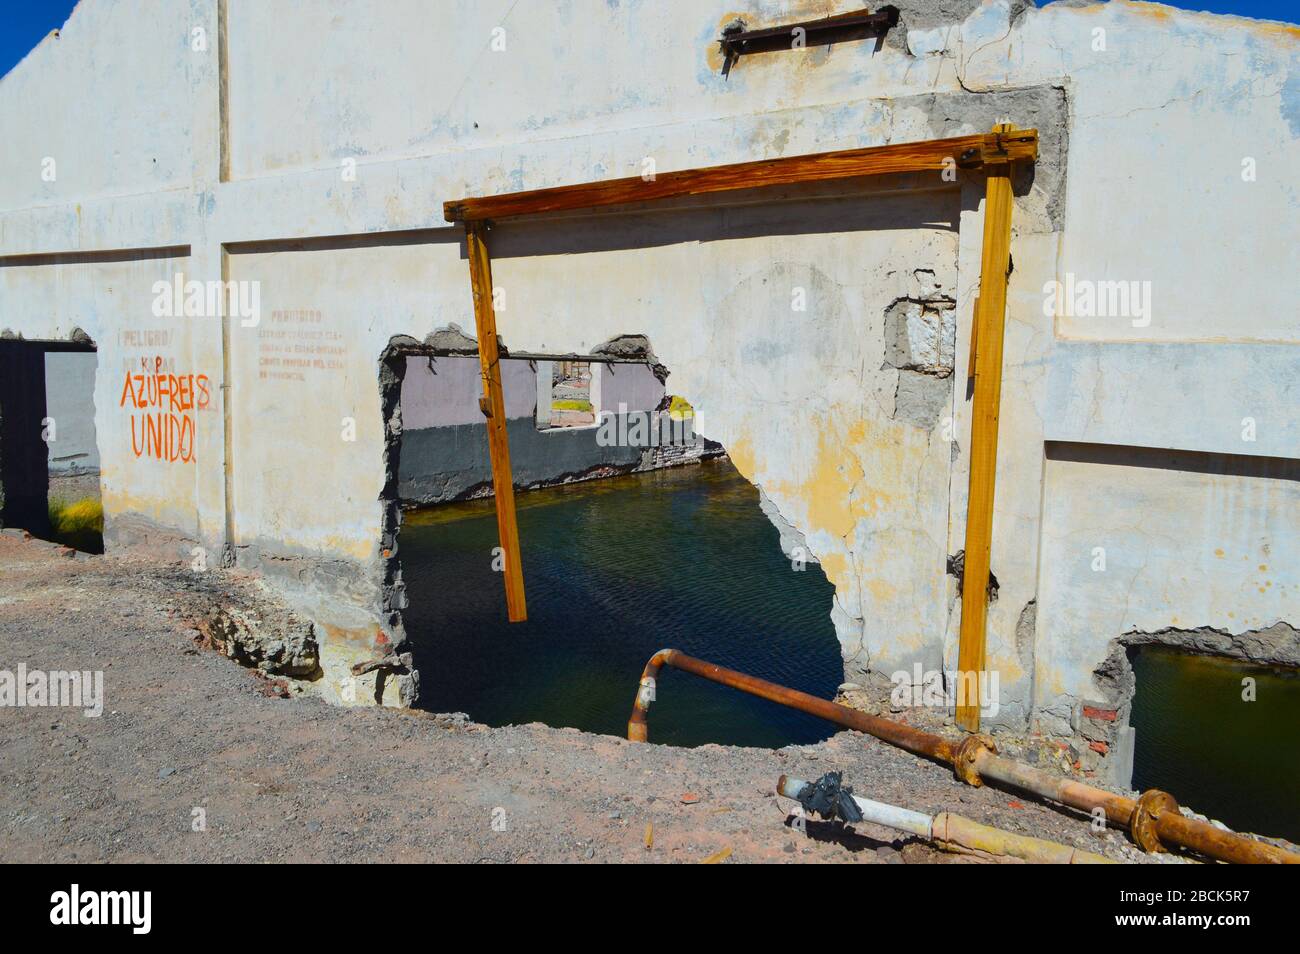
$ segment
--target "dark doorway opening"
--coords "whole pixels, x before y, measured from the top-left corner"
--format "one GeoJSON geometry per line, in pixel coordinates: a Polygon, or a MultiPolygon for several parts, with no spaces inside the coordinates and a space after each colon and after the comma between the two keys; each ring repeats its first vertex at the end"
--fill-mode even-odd
{"type": "Polygon", "coordinates": [[[0,339],[0,524],[89,553],[103,553],[100,465],[94,419],[94,392],[97,362],[96,344],[79,331],[68,341],[0,339]]]}

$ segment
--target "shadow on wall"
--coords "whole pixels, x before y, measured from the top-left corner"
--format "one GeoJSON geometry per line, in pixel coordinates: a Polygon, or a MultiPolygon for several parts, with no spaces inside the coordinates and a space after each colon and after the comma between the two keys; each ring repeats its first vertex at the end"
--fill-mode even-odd
{"type": "Polygon", "coordinates": [[[721,198],[717,195],[657,203],[652,210],[634,207],[580,215],[536,215],[524,220],[507,221],[490,233],[490,247],[493,260],[653,248],[681,244],[836,232],[909,230],[921,228],[958,229],[956,216],[935,220],[935,202],[926,195],[938,191],[958,191],[960,182],[945,182],[936,175],[879,176],[787,187],[736,191],[721,198]],[[917,201],[880,203],[881,196],[901,197],[911,194],[917,201]]]}

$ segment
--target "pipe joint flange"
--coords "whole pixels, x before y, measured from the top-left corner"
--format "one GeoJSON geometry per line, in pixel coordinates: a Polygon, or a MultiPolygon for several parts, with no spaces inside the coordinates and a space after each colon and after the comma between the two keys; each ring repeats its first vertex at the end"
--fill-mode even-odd
{"type": "Polygon", "coordinates": [[[1137,799],[1130,821],[1130,833],[1133,840],[1143,851],[1150,853],[1165,853],[1168,849],[1160,842],[1157,830],[1157,821],[1164,812],[1179,813],[1179,807],[1172,795],[1157,789],[1149,789],[1137,799]]]}
{"type": "Polygon", "coordinates": [[[977,768],[977,761],[981,752],[997,754],[997,747],[992,737],[982,733],[975,733],[967,736],[959,745],[953,759],[953,772],[957,779],[977,788],[983,784],[977,768]]]}

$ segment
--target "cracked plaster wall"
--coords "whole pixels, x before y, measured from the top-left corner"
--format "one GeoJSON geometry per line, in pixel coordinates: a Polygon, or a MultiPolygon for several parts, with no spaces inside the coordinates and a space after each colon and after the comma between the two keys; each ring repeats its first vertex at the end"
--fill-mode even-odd
{"type": "Polygon", "coordinates": [[[1051,445],[1046,465],[1036,654],[1037,722],[1045,732],[1067,735],[1078,726],[1081,705],[1120,707],[1127,703],[1094,674],[1119,640],[1125,645],[1154,642],[1260,662],[1296,665],[1294,642],[1275,650],[1257,637],[1242,637],[1298,618],[1300,583],[1296,527],[1300,525],[1300,462],[1258,457],[1229,457],[1187,452],[1159,452],[1092,445],[1051,445]],[[1184,631],[1202,631],[1199,639],[1183,638],[1184,631]]]}
{"type": "MultiPolygon", "coordinates": [[[[23,146],[0,160],[0,326],[37,338],[88,329],[108,370],[154,355],[221,381],[224,353],[219,321],[151,318],[151,281],[183,269],[189,278],[260,280],[264,326],[230,331],[231,485],[226,494],[221,409],[199,416],[196,460],[184,468],[134,458],[109,372],[95,394],[109,526],[199,542],[217,559],[224,544],[274,578],[318,623],[328,687],[352,664],[391,651],[391,532],[383,498],[386,419],[376,373],[390,338],[472,325],[466,261],[439,208],[446,199],[641,173],[647,155],[664,170],[983,131],[1001,118],[1040,129],[1043,159],[1017,180],[993,565],[1002,589],[989,614],[989,663],[1001,669],[1004,721],[1023,726],[1034,703],[1055,714],[1105,658],[1105,641],[1058,655],[1075,604],[1039,546],[1040,510],[1064,529],[1092,518],[1096,487],[1043,496],[1044,440],[1296,457],[1297,315],[1296,221],[1298,42],[1296,29],[1139,3],[1029,7],[1001,2],[902,3],[902,26],[878,51],[869,41],[745,58],[724,79],[715,36],[737,14],[757,25],[842,11],[834,2],[546,4],[460,3],[451,15],[414,1],[227,5],[229,146],[223,162],[217,51],[199,57],[178,40],[197,25],[219,36],[216,0],[194,0],[178,19],[140,16],[141,3],[85,0],[65,27],[0,82],[0,133],[23,146]],[[1043,316],[1043,282],[1069,274],[1152,281],[1151,322],[1043,316]],[[261,376],[259,362],[272,311],[320,314],[287,327],[325,332],[342,349],[301,381],[261,376]],[[94,258],[110,249],[182,248],[136,264],[94,258]],[[57,182],[41,181],[38,162],[48,149],[61,157],[57,182]],[[1026,655],[1025,607],[1037,598],[1033,664],[1026,655]],[[1240,420],[1258,420],[1258,441],[1242,447],[1240,420]],[[111,75],[95,66],[107,48],[121,59],[111,75]],[[505,27],[506,52],[491,51],[492,27],[505,27]],[[1241,181],[1242,157],[1255,160],[1257,179],[1241,181]],[[342,419],[355,420],[355,441],[342,440],[342,419]],[[358,162],[354,181],[339,175],[346,159],[358,162]],[[74,251],[85,258],[14,258],[74,251]]],[[[849,668],[955,664],[959,618],[944,559],[963,547],[969,407],[960,388],[978,279],[982,188],[964,176],[950,184],[919,176],[875,185],[893,198],[853,202],[778,189],[783,204],[502,229],[493,236],[497,280],[511,291],[499,328],[510,349],[584,351],[620,333],[645,333],[674,377],[669,388],[699,400],[704,435],[721,440],[837,586],[833,612],[849,668]],[[931,268],[951,301],[954,373],[949,405],[915,398],[886,359],[888,305],[910,295],[918,267],[931,268]],[[808,313],[790,312],[791,285],[812,291],[808,313]]],[[[1208,585],[1184,624],[1239,627],[1276,609],[1251,588],[1208,585]]],[[[1176,516],[1195,486],[1150,494],[1155,522],[1176,516]]],[[[1149,587],[1129,596],[1135,614],[1160,623],[1161,596],[1149,587]]],[[[1235,523],[1216,528],[1230,549],[1249,544],[1235,523]]],[[[1161,536],[1140,530],[1133,543],[1159,552],[1161,536]]]]}

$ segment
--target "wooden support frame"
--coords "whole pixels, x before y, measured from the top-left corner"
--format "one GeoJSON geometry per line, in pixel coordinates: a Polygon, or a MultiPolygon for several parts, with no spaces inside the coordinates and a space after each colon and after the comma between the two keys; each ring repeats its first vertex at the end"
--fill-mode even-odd
{"type": "Polygon", "coordinates": [[[972,410],[971,463],[958,668],[975,673],[976,699],[958,708],[958,723],[973,732],[979,727],[978,680],[985,663],[986,604],[994,492],[1012,200],[1010,173],[1013,162],[1037,159],[1038,131],[1001,123],[986,134],[839,151],[688,170],[485,197],[466,198],[444,202],[444,219],[465,225],[484,391],[481,404],[487,419],[500,542],[503,549],[508,616],[513,623],[527,618],[502,387],[486,232],[488,220],[625,205],[745,189],[895,173],[942,172],[957,168],[987,171],[980,296],[977,302],[971,356],[975,385],[972,410]]]}
{"type": "Polygon", "coordinates": [[[508,618],[512,622],[525,621],[527,615],[514,496],[494,306],[490,259],[483,222],[474,222],[466,227],[466,247],[469,260],[479,355],[484,394],[480,406],[486,418],[499,538],[502,554],[508,618]]]}
{"type": "MultiPolygon", "coordinates": [[[[1012,205],[1011,167],[1009,162],[987,163],[980,288],[972,330],[970,375],[974,377],[970,446],[971,450],[963,574],[962,607],[959,644],[957,724],[970,732],[979,731],[981,684],[986,663],[985,642],[1001,392],[1006,295],[1009,271],[1012,205]]],[[[1011,126],[994,126],[994,132],[1010,130],[1011,126]]]]}

